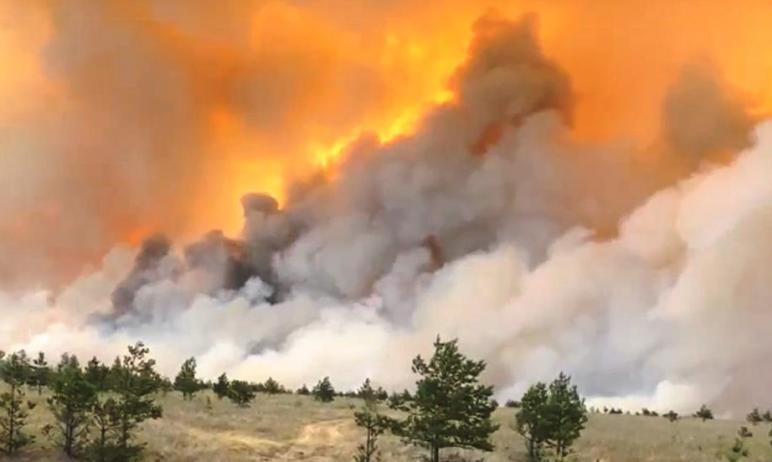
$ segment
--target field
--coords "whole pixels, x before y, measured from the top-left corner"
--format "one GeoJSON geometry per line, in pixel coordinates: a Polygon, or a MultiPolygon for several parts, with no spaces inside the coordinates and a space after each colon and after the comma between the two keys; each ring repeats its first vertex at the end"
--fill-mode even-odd
{"type": "MultiPolygon", "coordinates": [[[[236,462],[249,461],[310,461],[317,462],[350,461],[360,438],[360,432],[353,422],[352,413],[362,402],[356,398],[339,398],[328,404],[319,403],[307,396],[285,395],[258,395],[250,408],[240,409],[227,400],[220,401],[209,392],[201,392],[190,402],[185,402],[178,393],[171,393],[160,399],[164,409],[164,418],[144,424],[140,437],[149,444],[146,460],[183,462],[210,461],[236,462]]],[[[732,445],[736,431],[743,422],[722,420],[703,422],[691,418],[672,423],[661,417],[594,414],[576,447],[576,453],[570,460],[583,461],[688,461],[692,462],[720,460],[718,454],[732,445]]],[[[525,461],[523,441],[512,428],[514,409],[502,408],[496,411],[495,417],[502,427],[494,436],[496,452],[483,455],[466,454],[469,460],[502,461],[525,461]]],[[[36,444],[25,449],[16,460],[29,461],[65,461],[42,435],[40,429],[52,420],[42,398],[30,390],[27,398],[40,403],[31,413],[30,429],[37,437],[36,444]]],[[[421,452],[414,448],[406,447],[396,438],[388,436],[381,439],[383,462],[403,462],[419,460],[421,452]]],[[[747,442],[751,452],[749,461],[771,461],[772,457],[768,424],[749,428],[755,433],[747,442]]]]}

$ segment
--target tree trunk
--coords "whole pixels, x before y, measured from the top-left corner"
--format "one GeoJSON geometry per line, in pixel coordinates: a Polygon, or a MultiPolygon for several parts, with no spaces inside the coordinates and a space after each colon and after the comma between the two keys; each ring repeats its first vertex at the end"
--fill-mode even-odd
{"type": "Polygon", "coordinates": [[[440,448],[436,445],[433,445],[432,449],[431,460],[433,462],[439,462],[439,452],[440,448]]]}

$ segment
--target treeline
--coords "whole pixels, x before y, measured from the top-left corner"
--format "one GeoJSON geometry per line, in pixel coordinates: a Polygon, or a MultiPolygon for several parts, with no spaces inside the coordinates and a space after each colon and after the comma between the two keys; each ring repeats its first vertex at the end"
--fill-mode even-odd
{"type": "Polygon", "coordinates": [[[93,359],[83,368],[75,356],[64,354],[56,367],[50,367],[42,353],[31,362],[24,351],[0,357],[0,377],[7,385],[7,390],[0,394],[0,447],[5,454],[11,455],[35,440],[26,430],[28,414],[35,406],[34,402],[26,399],[25,385],[32,387],[41,395],[43,386],[51,390],[45,402],[55,422],[44,427],[43,434],[54,442],[68,457],[99,462],[116,462],[138,460],[145,445],[135,439],[137,427],[145,420],[160,418],[163,410],[155,401],[155,395],[163,387],[164,379],[155,371],[155,361],[148,357],[149,351],[141,342],[128,347],[128,353],[116,359],[110,368],[93,359]]]}
{"type": "MultiPolygon", "coordinates": [[[[469,359],[460,352],[456,340],[444,342],[437,338],[431,358],[415,357],[411,369],[418,377],[414,390],[390,393],[366,380],[357,391],[337,392],[329,377],[321,378],[311,389],[304,385],[292,391],[270,377],[264,382],[232,381],[224,372],[213,382],[198,379],[196,358],[185,360],[173,381],[160,375],[147,347],[140,343],[128,347],[128,354],[117,358],[109,367],[94,357],[83,366],[75,355],[64,354],[55,366],[49,365],[43,353],[31,360],[23,350],[6,356],[0,352],[0,377],[7,385],[0,397],[0,449],[10,456],[36,439],[27,430],[28,413],[37,405],[25,395],[30,391],[42,396],[43,388],[47,388],[45,402],[54,423],[45,426],[42,433],[72,459],[101,462],[127,462],[141,459],[145,445],[137,439],[137,428],[142,422],[163,416],[158,397],[176,389],[188,402],[200,391],[210,389],[218,399],[228,399],[240,408],[248,408],[258,393],[308,395],[321,402],[330,402],[341,396],[363,399],[363,405],[354,414],[355,423],[362,429],[363,439],[354,456],[355,462],[379,461],[378,441],[382,434],[391,433],[407,444],[423,448],[429,461],[438,462],[446,449],[495,450],[490,436],[500,427],[491,417],[498,404],[493,398],[494,388],[480,383],[479,378],[486,366],[485,362],[469,359]]],[[[512,425],[523,437],[529,461],[564,460],[587,424],[589,411],[621,415],[621,409],[588,410],[569,376],[561,373],[553,382],[533,384],[518,401],[506,401],[506,408],[513,408],[512,425]]],[[[754,409],[746,419],[753,424],[772,421],[772,413],[754,409]]],[[[748,454],[743,442],[751,432],[743,426],[733,451],[748,454]]],[[[713,418],[712,410],[703,405],[693,416],[706,420],[713,418]]],[[[673,410],[662,415],[675,423],[680,417],[673,410]]],[[[644,408],[639,415],[660,416],[655,412],[644,408]]]]}

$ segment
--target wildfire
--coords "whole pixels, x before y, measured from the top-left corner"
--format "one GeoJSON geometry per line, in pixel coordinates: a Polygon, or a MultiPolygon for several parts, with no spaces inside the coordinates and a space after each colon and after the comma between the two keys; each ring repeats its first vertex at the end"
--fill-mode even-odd
{"type": "MultiPolygon", "coordinates": [[[[214,227],[237,235],[243,220],[238,198],[246,192],[265,191],[283,203],[287,184],[318,169],[331,169],[349,144],[365,133],[375,134],[383,144],[415,131],[431,107],[453,100],[453,71],[464,62],[474,22],[489,11],[512,19],[531,12],[538,16],[538,35],[545,53],[570,75],[575,97],[573,132],[578,140],[631,139],[646,147],[660,131],[663,96],[687,63],[708,60],[721,74],[723,81],[753,103],[757,113],[772,111],[772,58],[767,49],[772,40],[772,6],[764,0],[751,0],[730,5],[720,0],[699,2],[631,0],[598,4],[594,1],[476,1],[368,3],[357,6],[347,2],[227,2],[221,9],[210,2],[169,2],[160,9],[140,0],[131,9],[116,1],[69,4],[65,2],[11,4],[0,6],[0,124],[10,130],[24,125],[31,134],[39,127],[57,127],[32,139],[54,139],[39,163],[62,165],[58,184],[35,183],[30,196],[79,193],[78,206],[101,215],[106,202],[131,202],[133,208],[105,230],[122,229],[113,239],[136,241],[136,230],[147,230],[150,222],[177,237],[192,238],[214,227]],[[71,24],[91,26],[95,35],[87,44],[71,24]]],[[[3,154],[1,161],[17,164],[30,157],[20,145],[3,154]]],[[[25,176],[4,168],[17,181],[25,176]]]]}

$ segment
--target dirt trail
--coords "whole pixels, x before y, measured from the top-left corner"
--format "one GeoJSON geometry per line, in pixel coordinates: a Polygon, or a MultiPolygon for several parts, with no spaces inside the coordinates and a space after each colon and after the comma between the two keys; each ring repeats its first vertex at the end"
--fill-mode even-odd
{"type": "Polygon", "coordinates": [[[219,447],[225,446],[237,451],[254,451],[255,461],[270,460],[287,462],[301,460],[312,460],[316,462],[330,462],[338,460],[338,455],[341,446],[347,446],[345,427],[353,422],[349,419],[336,419],[304,425],[295,439],[288,441],[279,441],[230,430],[224,431],[216,431],[206,430],[193,426],[181,424],[177,422],[170,424],[176,427],[177,432],[184,434],[189,438],[205,442],[216,442],[219,447]]]}

